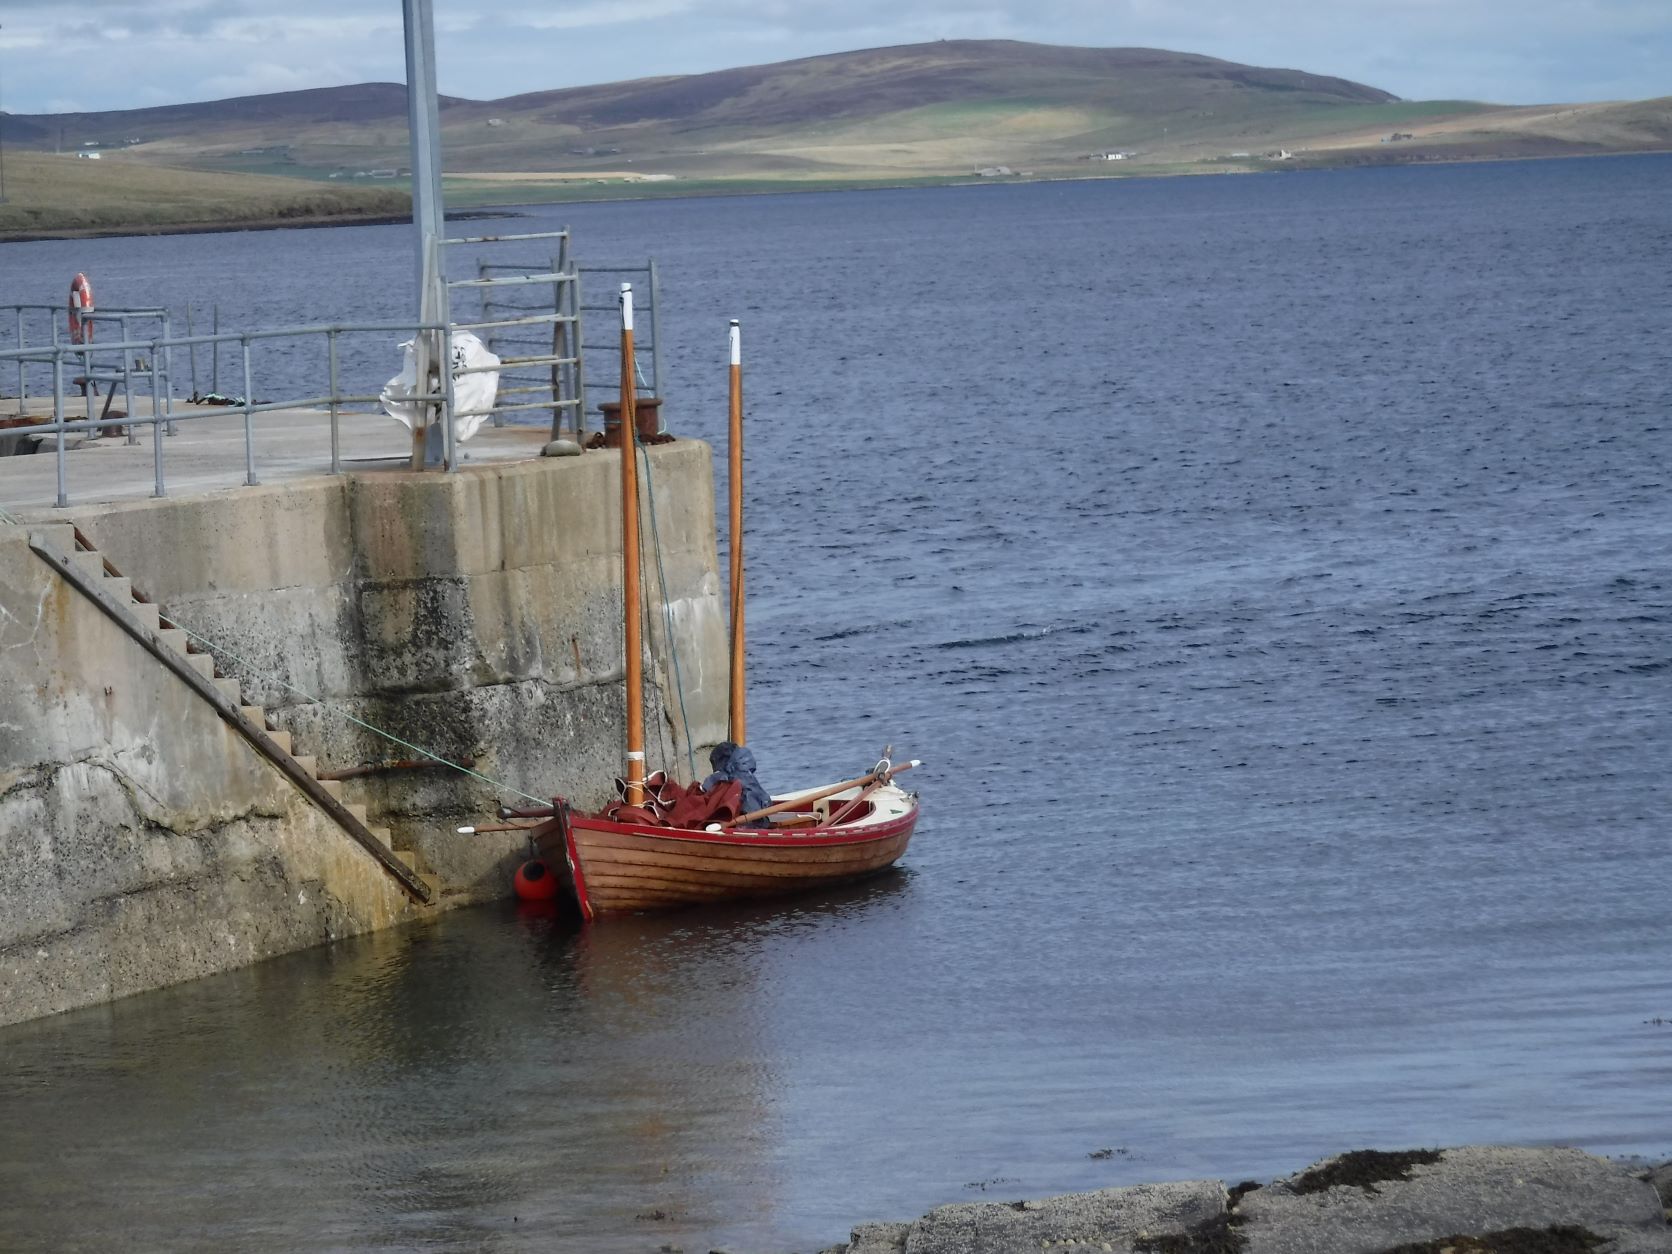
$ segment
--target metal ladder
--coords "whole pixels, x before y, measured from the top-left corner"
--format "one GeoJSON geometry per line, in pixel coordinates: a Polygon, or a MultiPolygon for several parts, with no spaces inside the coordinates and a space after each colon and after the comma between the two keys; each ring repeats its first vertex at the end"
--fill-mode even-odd
{"type": "Polygon", "coordinates": [[[453,329],[483,332],[487,348],[501,358],[499,390],[491,414],[494,426],[503,426],[506,413],[551,410],[551,439],[578,438],[586,409],[581,327],[580,274],[572,260],[570,231],[566,228],[559,231],[514,235],[453,238],[445,241],[450,246],[525,244],[536,241],[556,241],[557,251],[547,263],[477,261],[477,277],[448,281],[448,293],[476,288],[481,301],[481,321],[448,323],[453,329]],[[551,304],[506,299],[520,293],[540,291],[550,287],[551,304]]]}

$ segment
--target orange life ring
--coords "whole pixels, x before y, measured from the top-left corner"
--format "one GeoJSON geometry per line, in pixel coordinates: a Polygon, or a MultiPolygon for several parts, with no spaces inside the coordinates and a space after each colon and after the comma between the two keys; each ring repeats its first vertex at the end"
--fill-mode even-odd
{"type": "Polygon", "coordinates": [[[70,286],[68,317],[68,324],[71,342],[78,344],[91,341],[93,337],[94,294],[91,284],[84,273],[77,272],[70,286]]]}

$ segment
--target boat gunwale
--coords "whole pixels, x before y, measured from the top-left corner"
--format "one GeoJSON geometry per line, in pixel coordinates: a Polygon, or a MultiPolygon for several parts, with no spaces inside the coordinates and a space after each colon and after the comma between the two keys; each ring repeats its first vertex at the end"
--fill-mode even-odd
{"type": "Polygon", "coordinates": [[[825,848],[878,841],[891,838],[915,823],[919,807],[915,797],[901,814],[866,824],[856,830],[848,824],[839,829],[827,826],[805,829],[795,834],[753,833],[755,829],[722,828],[718,833],[695,829],[622,823],[602,817],[571,813],[567,820],[572,833],[575,827],[616,835],[629,835],[667,841],[747,847],[785,848],[825,848]]]}

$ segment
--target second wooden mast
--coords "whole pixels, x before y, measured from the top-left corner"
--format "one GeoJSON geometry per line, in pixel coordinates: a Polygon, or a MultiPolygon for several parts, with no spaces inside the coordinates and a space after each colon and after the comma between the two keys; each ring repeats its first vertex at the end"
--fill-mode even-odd
{"type": "Polygon", "coordinates": [[[621,310],[620,443],[621,466],[626,720],[626,804],[637,806],[644,802],[645,750],[640,589],[640,543],[636,451],[636,406],[632,285],[623,282],[620,290],[621,310]]]}
{"type": "Polygon", "coordinates": [[[729,330],[730,368],[729,406],[729,462],[728,485],[729,504],[730,610],[731,633],[729,726],[730,740],[739,745],[746,743],[745,674],[745,633],[742,498],[743,465],[741,345],[739,320],[732,319],[729,330]]]}

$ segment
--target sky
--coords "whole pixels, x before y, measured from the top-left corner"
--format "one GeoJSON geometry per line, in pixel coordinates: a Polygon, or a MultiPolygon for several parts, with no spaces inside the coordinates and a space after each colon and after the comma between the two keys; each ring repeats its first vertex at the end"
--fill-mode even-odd
{"type": "MultiPolygon", "coordinates": [[[[885,0],[502,0],[492,5],[433,0],[441,92],[478,99],[654,75],[694,73],[840,51],[949,38],[1000,38],[1075,45],[1156,47],[1348,78],[1412,99],[1467,99],[1506,103],[1577,102],[1672,95],[1672,0],[885,0]]],[[[0,108],[16,113],[122,109],[360,82],[404,80],[402,0],[0,0],[0,108]]]]}

